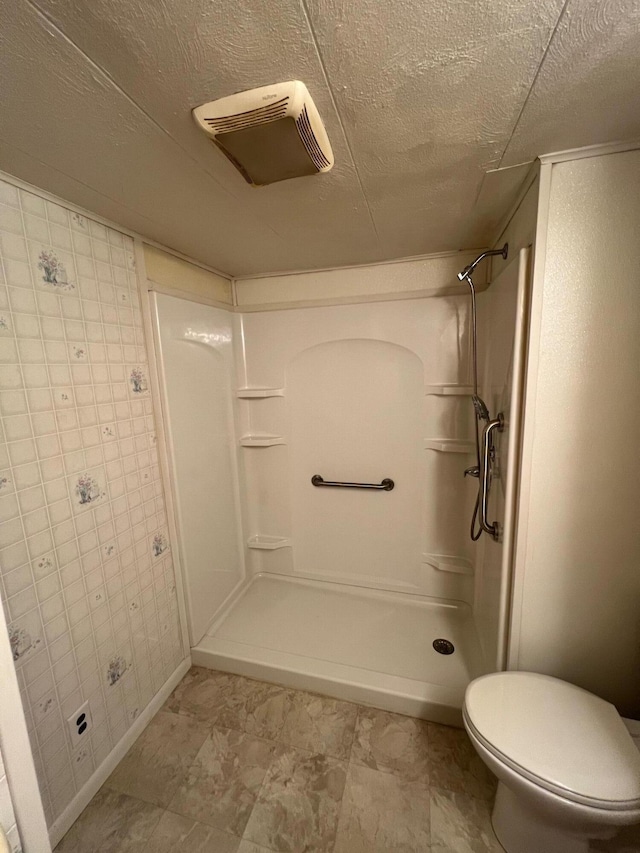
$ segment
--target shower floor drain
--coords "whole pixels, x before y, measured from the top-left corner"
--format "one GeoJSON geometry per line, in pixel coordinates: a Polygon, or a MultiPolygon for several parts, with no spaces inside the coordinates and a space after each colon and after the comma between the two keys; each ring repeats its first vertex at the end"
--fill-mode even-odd
{"type": "Polygon", "coordinates": [[[433,641],[433,647],[435,650],[437,652],[444,655],[450,655],[454,653],[455,649],[454,645],[449,641],[443,638],[439,638],[433,641]]]}

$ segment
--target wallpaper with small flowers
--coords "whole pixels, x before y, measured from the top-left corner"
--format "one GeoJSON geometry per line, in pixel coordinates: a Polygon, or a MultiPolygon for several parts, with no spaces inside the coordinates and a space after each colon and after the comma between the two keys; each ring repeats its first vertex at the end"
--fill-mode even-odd
{"type": "Polygon", "coordinates": [[[157,453],[132,241],[129,237],[34,194],[0,180],[0,589],[47,819],[53,823],[183,659],[173,568],[157,453]],[[79,747],[71,743],[66,720],[88,699],[93,727],[79,747]]]}

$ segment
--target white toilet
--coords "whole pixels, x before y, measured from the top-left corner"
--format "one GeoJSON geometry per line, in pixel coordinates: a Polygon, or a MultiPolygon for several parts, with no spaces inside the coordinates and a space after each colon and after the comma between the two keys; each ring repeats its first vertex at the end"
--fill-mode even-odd
{"type": "Polygon", "coordinates": [[[626,725],[613,705],[582,689],[560,680],[540,674],[514,671],[490,674],[474,680],[466,690],[463,712],[464,725],[477,752],[500,781],[491,820],[498,839],[507,853],[587,853],[590,839],[612,837],[621,826],[640,823],[640,752],[626,725]]]}

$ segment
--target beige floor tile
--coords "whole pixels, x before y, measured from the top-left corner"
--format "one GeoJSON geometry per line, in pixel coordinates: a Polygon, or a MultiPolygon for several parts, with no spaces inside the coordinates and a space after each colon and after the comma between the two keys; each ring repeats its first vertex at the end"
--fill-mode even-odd
{"type": "Polygon", "coordinates": [[[57,846],[56,853],[142,853],[148,840],[162,817],[162,810],[153,805],[116,792],[103,787],[85,809],[79,818],[57,846]]]}
{"type": "Polygon", "coordinates": [[[194,717],[205,723],[215,724],[225,696],[237,679],[240,683],[245,680],[240,677],[200,667],[192,667],[175,689],[163,707],[163,710],[194,717]]]}
{"type": "MultiPolygon", "coordinates": [[[[57,848],[56,853],[282,853],[471,853],[501,853],[489,822],[496,782],[474,750],[464,731],[281,687],[194,666],[57,848]]],[[[615,842],[592,847],[595,853],[637,853],[637,837],[632,829],[615,842]]]]}
{"type": "Polygon", "coordinates": [[[244,839],[265,846],[269,849],[291,853],[331,853],[334,847],[341,800],[345,783],[347,768],[346,762],[323,755],[289,749],[275,759],[267,775],[244,833],[244,839]]]}
{"type": "Polygon", "coordinates": [[[431,826],[432,840],[431,853],[505,853],[497,840],[492,828],[490,818],[492,806],[486,801],[463,794],[436,788],[431,788],[431,826]]]}
{"type": "Polygon", "coordinates": [[[160,806],[166,807],[196,755],[208,736],[210,728],[192,718],[165,712],[159,712],[106,782],[107,786],[115,790],[160,806]]]}
{"type": "Polygon", "coordinates": [[[338,828],[335,853],[420,853],[430,853],[429,788],[424,781],[410,782],[394,774],[382,772],[350,763],[338,828]]]}
{"type": "Polygon", "coordinates": [[[254,843],[250,841],[244,840],[240,843],[237,853],[274,853],[267,848],[261,846],[254,843]]]}
{"type": "Polygon", "coordinates": [[[149,840],[145,853],[238,853],[241,839],[186,817],[166,811],[163,815],[155,830],[149,840]]]}
{"type": "Polygon", "coordinates": [[[475,751],[465,731],[461,729],[428,723],[429,775],[431,784],[436,787],[484,799],[493,802],[498,782],[475,751]]]}
{"type": "Polygon", "coordinates": [[[351,761],[356,764],[384,772],[397,774],[410,781],[421,780],[427,782],[429,776],[428,725],[425,721],[405,716],[369,708],[360,708],[351,755],[351,761]]]}
{"type": "Polygon", "coordinates": [[[285,722],[280,741],[290,746],[343,759],[349,759],[357,715],[358,707],[351,703],[297,691],[294,695],[291,708],[285,722]]]}
{"type": "Polygon", "coordinates": [[[169,805],[169,810],[192,818],[237,836],[242,836],[265,775],[275,753],[283,749],[275,743],[233,730],[214,728],[210,737],[205,741],[189,771],[178,788],[169,805]]]}
{"type": "Polygon", "coordinates": [[[271,740],[277,740],[281,733],[292,703],[293,691],[267,683],[246,679],[236,684],[232,689],[225,692],[215,726],[222,728],[232,728],[271,740]]]}
{"type": "Polygon", "coordinates": [[[283,687],[231,674],[193,666],[166,702],[163,710],[194,717],[201,721],[222,728],[231,728],[274,740],[278,739],[290,708],[293,692],[283,687]]]}

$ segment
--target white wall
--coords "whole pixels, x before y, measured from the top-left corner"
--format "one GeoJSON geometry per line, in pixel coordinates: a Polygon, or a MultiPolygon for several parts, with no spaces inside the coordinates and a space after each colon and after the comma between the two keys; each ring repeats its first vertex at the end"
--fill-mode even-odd
{"type": "Polygon", "coordinates": [[[0,748],[0,825],[6,833],[12,853],[18,853],[23,849],[31,853],[51,853],[51,846],[44,812],[39,792],[38,781],[31,751],[25,717],[23,713],[17,674],[14,663],[11,645],[7,633],[4,612],[0,607],[0,670],[0,748]]]}
{"type": "MultiPolygon", "coordinates": [[[[519,460],[527,335],[528,303],[530,288],[531,249],[527,247],[518,252],[514,248],[510,252],[511,260],[494,279],[488,290],[478,296],[478,317],[479,335],[483,341],[483,354],[480,364],[480,394],[487,406],[492,419],[503,416],[503,428],[493,434],[495,457],[490,484],[487,518],[488,524],[498,524],[499,536],[497,540],[485,532],[481,537],[476,561],[474,607],[474,617],[486,670],[504,669],[505,662],[515,531],[515,508],[520,469],[519,460]]],[[[477,518],[476,530],[480,522],[477,518]]]]}
{"type": "Polygon", "coordinates": [[[20,838],[15,816],[9,783],[7,778],[1,752],[0,755],[0,829],[5,833],[11,853],[20,853],[22,849],[20,838]]]}
{"type": "Polygon", "coordinates": [[[252,570],[275,571],[472,601],[471,577],[442,571],[424,561],[423,554],[448,555],[470,563],[474,554],[466,532],[475,486],[461,474],[473,462],[470,444],[466,452],[448,452],[447,440],[468,441],[471,437],[471,407],[468,396],[434,394],[432,385],[468,385],[469,301],[466,296],[272,311],[242,315],[246,385],[281,390],[283,396],[240,400],[241,430],[247,434],[272,434],[279,441],[271,447],[243,447],[247,489],[249,535],[277,536],[291,540],[292,547],[251,551],[252,570]],[[333,480],[376,482],[387,476],[397,481],[393,492],[364,492],[314,488],[309,481],[314,473],[333,480]],[[445,451],[424,448],[425,440],[441,439],[445,451]]]}
{"type": "Polygon", "coordinates": [[[525,183],[520,198],[494,242],[494,249],[509,243],[508,257],[495,256],[491,260],[492,273],[490,286],[477,297],[480,394],[487,404],[493,418],[499,410],[505,414],[505,431],[496,434],[497,474],[493,482],[489,501],[490,521],[498,521],[502,530],[499,542],[484,534],[479,542],[475,571],[474,617],[487,670],[504,669],[506,654],[506,634],[508,630],[515,528],[514,511],[520,472],[519,460],[529,311],[531,250],[527,258],[527,269],[523,269],[520,250],[534,245],[538,206],[539,178],[535,169],[525,183]]]}
{"type": "Polygon", "coordinates": [[[521,532],[517,547],[516,619],[512,665],[562,677],[615,702],[624,714],[640,718],[640,524],[637,513],[640,502],[640,286],[640,150],[543,166],[542,180],[548,188],[548,226],[539,236],[547,245],[543,272],[538,254],[534,298],[534,330],[529,368],[522,499],[520,507],[521,532]]]}
{"type": "Polygon", "coordinates": [[[227,311],[159,293],[152,295],[162,370],[163,400],[168,428],[172,470],[171,483],[174,490],[179,530],[181,556],[192,646],[198,644],[217,610],[244,575],[241,541],[236,452],[236,436],[233,408],[236,380],[233,347],[233,314],[227,311]]]}

